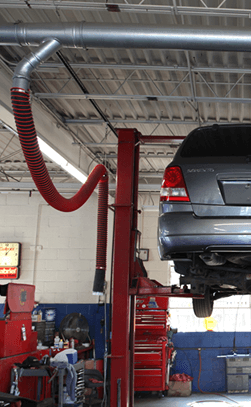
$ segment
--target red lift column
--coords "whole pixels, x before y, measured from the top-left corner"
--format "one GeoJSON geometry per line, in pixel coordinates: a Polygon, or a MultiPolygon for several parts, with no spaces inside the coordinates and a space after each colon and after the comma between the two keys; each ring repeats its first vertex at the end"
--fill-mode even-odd
{"type": "Polygon", "coordinates": [[[135,244],[137,224],[138,175],[139,159],[139,142],[138,138],[139,134],[135,129],[118,129],[118,152],[117,175],[117,183],[115,205],[114,263],[113,284],[112,313],[112,336],[111,359],[111,382],[110,407],[124,407],[133,406],[133,373],[134,365],[133,360],[134,320],[135,304],[134,297],[129,297],[129,288],[134,275],[135,263],[135,244]]]}

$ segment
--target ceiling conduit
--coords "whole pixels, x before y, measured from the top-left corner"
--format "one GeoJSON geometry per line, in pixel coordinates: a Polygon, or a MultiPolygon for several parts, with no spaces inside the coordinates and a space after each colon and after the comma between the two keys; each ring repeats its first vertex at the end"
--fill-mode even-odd
{"type": "MultiPolygon", "coordinates": [[[[75,48],[120,48],[171,49],[228,51],[251,51],[251,34],[249,30],[241,29],[230,30],[226,28],[205,27],[168,26],[112,25],[104,24],[82,23],[59,23],[27,24],[23,23],[0,26],[0,45],[39,46],[36,53],[31,53],[20,62],[16,67],[13,80],[12,97],[13,108],[18,132],[26,160],[34,180],[38,188],[47,202],[55,208],[66,212],[78,209],[88,198],[100,180],[102,194],[108,194],[108,187],[103,186],[108,183],[106,168],[101,165],[96,166],[86,182],[75,196],[70,199],[66,199],[60,195],[52,183],[42,157],[38,144],[31,109],[29,97],[29,89],[30,75],[37,66],[45,61],[62,47],[75,48]]],[[[96,270],[98,274],[95,279],[96,287],[94,291],[103,291],[106,257],[106,249],[104,256],[103,249],[107,241],[107,228],[104,233],[103,224],[98,228],[98,235],[102,230],[100,243],[98,243],[97,253],[102,252],[101,258],[97,262],[96,270]]],[[[107,205],[108,197],[106,197],[99,206],[102,219],[107,218],[107,205]]]]}

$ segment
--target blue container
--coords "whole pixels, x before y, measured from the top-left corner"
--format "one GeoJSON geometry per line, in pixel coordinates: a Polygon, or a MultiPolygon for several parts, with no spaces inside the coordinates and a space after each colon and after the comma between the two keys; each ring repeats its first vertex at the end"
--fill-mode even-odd
{"type": "Polygon", "coordinates": [[[44,317],[45,321],[50,322],[54,322],[56,318],[56,308],[45,308],[44,311],[44,317]]]}
{"type": "Polygon", "coordinates": [[[77,350],[75,349],[68,349],[64,351],[68,359],[68,362],[71,364],[76,364],[78,359],[78,357],[77,350]]]}

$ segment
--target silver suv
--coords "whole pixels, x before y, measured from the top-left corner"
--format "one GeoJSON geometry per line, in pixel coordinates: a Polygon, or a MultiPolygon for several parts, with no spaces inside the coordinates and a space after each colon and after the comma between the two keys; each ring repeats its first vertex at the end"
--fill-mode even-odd
{"type": "Polygon", "coordinates": [[[161,260],[173,260],[176,272],[180,274],[180,284],[191,284],[191,292],[205,295],[204,299],[193,299],[193,309],[197,317],[206,317],[212,314],[214,300],[236,294],[251,294],[251,125],[214,125],[195,129],[186,138],[178,150],[172,162],[165,170],[160,195],[160,206],[158,236],[158,247],[161,260]]]}

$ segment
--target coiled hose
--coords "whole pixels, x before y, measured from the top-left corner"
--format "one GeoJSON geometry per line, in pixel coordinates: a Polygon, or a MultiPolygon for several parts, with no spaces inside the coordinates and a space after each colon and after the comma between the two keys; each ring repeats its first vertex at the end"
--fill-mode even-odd
{"type": "Polygon", "coordinates": [[[108,206],[108,177],[106,168],[100,164],[95,167],[84,184],[80,189],[72,198],[68,199],[59,194],[51,180],[42,156],[38,143],[37,136],[30,104],[30,94],[21,88],[11,88],[11,96],[13,111],[21,145],[27,164],[33,179],[39,191],[47,203],[54,208],[60,211],[67,212],[71,212],[76,210],[82,206],[88,199],[99,182],[98,217],[97,254],[96,263],[97,265],[94,286],[102,287],[101,292],[103,292],[103,288],[105,274],[106,264],[107,232],[108,206]]]}

